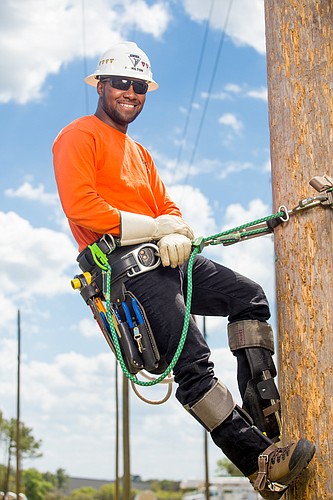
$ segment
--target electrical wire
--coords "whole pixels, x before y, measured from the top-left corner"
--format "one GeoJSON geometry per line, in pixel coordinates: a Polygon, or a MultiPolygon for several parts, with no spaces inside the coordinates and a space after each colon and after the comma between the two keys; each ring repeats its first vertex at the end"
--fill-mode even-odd
{"type": "Polygon", "coordinates": [[[187,173],[185,177],[183,185],[186,186],[189,178],[191,165],[193,164],[194,160],[196,154],[206,115],[210,98],[211,93],[217,72],[220,55],[224,44],[225,36],[230,16],[233,0],[230,0],[229,3],[223,28],[216,56],[213,70],[203,111],[199,125],[193,148],[191,157],[188,166],[187,173]]]}
{"type": "MultiPolygon", "coordinates": [[[[86,77],[88,73],[87,65],[86,44],[86,23],[85,4],[85,0],[81,0],[81,7],[82,29],[82,39],[83,61],[83,65],[84,77],[86,77]]],[[[86,113],[84,114],[88,115],[89,113],[89,100],[88,87],[85,83],[84,85],[85,101],[85,107],[86,113]]]]}
{"type": "Polygon", "coordinates": [[[198,84],[199,79],[200,71],[202,67],[202,63],[207,41],[209,31],[209,27],[211,22],[212,14],[215,2],[215,0],[212,0],[209,13],[206,24],[204,36],[203,41],[201,46],[201,50],[198,62],[196,74],[194,79],[194,83],[190,100],[187,112],[186,122],[185,123],[179,148],[176,162],[174,170],[173,180],[181,159],[184,143],[186,136],[190,119],[192,114],[193,104],[198,84]]]}

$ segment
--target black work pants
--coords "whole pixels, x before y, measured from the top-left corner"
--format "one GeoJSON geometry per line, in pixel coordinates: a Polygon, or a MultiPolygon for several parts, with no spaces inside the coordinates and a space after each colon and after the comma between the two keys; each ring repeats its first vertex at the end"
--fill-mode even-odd
{"type": "MultiPolygon", "coordinates": [[[[265,295],[261,287],[251,280],[225,267],[198,254],[194,260],[192,279],[193,287],[191,313],[195,315],[228,317],[229,323],[244,320],[256,320],[264,322],[268,320],[270,316],[269,306],[265,295]]],[[[161,266],[154,270],[131,279],[126,282],[126,288],[134,294],[144,307],[155,337],[161,355],[169,365],[177,348],[184,324],[185,306],[187,286],[187,264],[175,269],[161,266]]],[[[197,401],[212,387],[216,380],[213,363],[210,359],[210,350],[194,320],[191,318],[185,344],[179,359],[173,371],[175,380],[178,385],[176,396],[182,405],[193,404],[197,401]]]]}

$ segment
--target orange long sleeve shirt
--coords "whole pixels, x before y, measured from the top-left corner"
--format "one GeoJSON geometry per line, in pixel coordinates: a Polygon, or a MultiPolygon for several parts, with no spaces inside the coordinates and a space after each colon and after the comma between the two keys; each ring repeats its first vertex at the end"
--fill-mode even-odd
{"type": "Polygon", "coordinates": [[[119,210],[156,217],[163,214],[181,215],[180,210],[170,198],[161,179],[151,156],[147,150],[128,136],[106,124],[95,116],[91,115],[77,119],[62,130],[54,141],[53,148],[53,156],[55,175],[62,207],[68,219],[71,230],[80,251],[106,233],[120,236],[120,217],[119,210]]]}

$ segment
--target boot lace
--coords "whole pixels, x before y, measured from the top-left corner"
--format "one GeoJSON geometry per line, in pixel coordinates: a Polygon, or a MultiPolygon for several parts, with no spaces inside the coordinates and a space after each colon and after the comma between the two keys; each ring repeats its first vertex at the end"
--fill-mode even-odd
{"type": "Polygon", "coordinates": [[[289,455],[291,447],[292,447],[292,443],[287,446],[282,448],[277,448],[272,454],[270,458],[270,462],[273,466],[275,463],[275,462],[280,463],[280,462],[285,460],[289,455]]]}

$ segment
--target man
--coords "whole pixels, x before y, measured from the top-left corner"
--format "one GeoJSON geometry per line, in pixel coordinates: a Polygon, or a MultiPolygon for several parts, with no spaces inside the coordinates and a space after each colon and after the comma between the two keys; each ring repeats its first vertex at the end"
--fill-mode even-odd
{"type": "MultiPolygon", "coordinates": [[[[128,125],[142,112],[147,92],[159,88],[153,79],[148,56],[132,42],[123,42],[114,46],[102,56],[94,73],[84,80],[97,88],[98,103],[95,115],[80,118],[63,129],[56,139],[53,148],[55,173],[61,202],[80,252],[86,252],[87,247],[107,235],[116,239],[117,247],[111,254],[115,259],[127,247],[150,241],[157,242],[162,265],[151,271],[126,280],[126,289],[133,293],[143,306],[154,333],[161,356],[170,364],[177,347],[184,320],[187,270],[186,262],[190,256],[193,231],[183,219],[179,209],[169,196],[148,151],[127,135],[128,125]]],[[[278,392],[273,380],[277,373],[272,358],[274,350],[273,334],[268,322],[270,312],[266,297],[260,286],[244,277],[202,256],[196,256],[193,268],[192,314],[209,316],[224,316],[229,318],[228,333],[230,347],[237,359],[239,389],[247,412],[237,406],[226,386],[215,376],[209,348],[195,322],[191,321],[183,350],[174,369],[175,380],[178,385],[176,396],[182,405],[209,431],[214,442],[233,463],[247,476],[264,498],[271,499],[280,498],[286,488],[299,474],[312,458],[315,448],[309,441],[304,439],[280,449],[272,442],[279,439],[276,421],[278,392]]]]}

